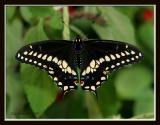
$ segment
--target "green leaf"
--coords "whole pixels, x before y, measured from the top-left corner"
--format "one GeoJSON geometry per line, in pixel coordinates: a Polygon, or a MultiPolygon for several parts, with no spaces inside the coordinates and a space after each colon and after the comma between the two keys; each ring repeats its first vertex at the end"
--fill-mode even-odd
{"type": "Polygon", "coordinates": [[[32,24],[34,21],[33,16],[28,7],[22,6],[24,7],[20,7],[20,12],[22,16],[25,21],[32,24]]]}
{"type": "Polygon", "coordinates": [[[83,103],[82,98],[77,97],[77,99],[73,98],[75,99],[70,99],[67,106],[64,110],[66,110],[66,118],[76,119],[77,118],[87,118],[87,114],[85,109],[84,106],[84,101],[83,103]],[[67,108],[70,107],[72,108],[67,108]]]}
{"type": "Polygon", "coordinates": [[[70,96],[68,97],[67,95],[66,98],[68,101],[67,105],[66,110],[67,110],[66,115],[67,117],[65,118],[87,118],[87,113],[86,113],[87,111],[85,106],[84,97],[84,93],[81,92],[83,91],[75,90],[77,91],[73,91],[73,93],[69,94],[70,96]],[[67,107],[71,107],[69,108],[67,108],[67,107]]]}
{"type": "Polygon", "coordinates": [[[29,10],[33,15],[35,18],[36,16],[41,18],[44,17],[50,16],[54,13],[54,9],[50,6],[51,7],[47,6],[31,6],[33,7],[28,7],[29,10]]]}
{"type": "Polygon", "coordinates": [[[123,13],[129,17],[133,22],[136,14],[141,8],[137,6],[124,6],[126,7],[122,6],[120,6],[116,7],[117,10],[123,13]]]}
{"type": "Polygon", "coordinates": [[[35,26],[30,28],[26,34],[24,40],[25,42],[29,41],[28,42],[38,41],[47,40],[48,38],[44,30],[43,23],[43,19],[40,19],[38,25],[35,26]]]}
{"type": "Polygon", "coordinates": [[[153,78],[153,76],[150,70],[147,68],[143,66],[141,66],[135,65],[137,66],[132,66],[132,68],[121,69],[118,73],[115,80],[115,86],[118,94],[121,98],[126,99],[136,99],[140,97],[140,95],[143,95],[145,91],[146,88],[147,90],[150,86],[152,82],[153,78]]]}
{"type": "Polygon", "coordinates": [[[52,16],[54,12],[55,11],[51,8],[53,7],[46,7],[38,6],[40,7],[34,6],[30,7],[20,7],[20,11],[22,16],[25,21],[31,24],[33,24],[37,19],[44,18],[50,16],[52,16]]]}
{"type": "Polygon", "coordinates": [[[7,118],[14,118],[18,115],[22,115],[21,113],[23,110],[24,106],[26,103],[23,87],[23,86],[20,81],[19,74],[14,72],[10,70],[7,70],[6,85],[6,91],[7,97],[5,98],[9,99],[9,102],[6,102],[7,106],[8,105],[6,109],[6,112],[7,118]]]}
{"type": "Polygon", "coordinates": [[[154,48],[154,28],[152,23],[150,22],[148,22],[143,24],[139,27],[139,31],[137,32],[139,32],[139,36],[143,45],[145,45],[147,48],[148,49],[152,50],[153,52],[154,48]]]}
{"type": "Polygon", "coordinates": [[[14,19],[12,22],[12,23],[7,22],[6,27],[6,48],[7,56],[6,54],[7,60],[7,67],[11,69],[9,70],[13,69],[15,64],[16,64],[15,55],[17,51],[20,47],[21,46],[23,45],[22,38],[22,30],[23,30],[21,21],[18,19],[14,19]],[[15,31],[16,28],[16,33],[15,31]]]}
{"type": "Polygon", "coordinates": [[[60,13],[56,13],[51,17],[50,24],[51,28],[59,30],[62,30],[63,26],[63,23],[62,22],[60,13]]]}
{"type": "Polygon", "coordinates": [[[73,118],[71,119],[76,118],[87,118],[87,108],[86,110],[84,99],[82,94],[85,94],[81,92],[81,93],[77,91],[72,91],[68,93],[61,99],[61,100],[55,103],[46,111],[44,116],[42,117],[45,118],[73,118]]]}
{"type": "Polygon", "coordinates": [[[6,16],[8,20],[11,20],[13,17],[15,13],[16,9],[16,7],[12,6],[6,6],[6,16]]]}
{"type": "Polygon", "coordinates": [[[107,39],[116,40],[120,41],[129,42],[133,44],[135,44],[134,41],[135,43],[135,38],[134,29],[132,24],[130,20],[127,16],[122,13],[121,13],[114,8],[112,7],[99,7],[99,11],[100,10],[102,15],[101,15],[106,21],[107,25],[105,26],[101,26],[97,24],[93,24],[93,28],[99,36],[103,39],[107,39]]]}
{"type": "Polygon", "coordinates": [[[26,95],[31,108],[34,113],[36,117],[40,117],[51,104],[55,101],[56,97],[57,89],[52,80],[48,77],[47,73],[44,72],[36,68],[32,68],[34,67],[29,65],[23,64],[25,65],[21,65],[21,73],[22,83],[23,83],[26,95]]]}
{"type": "Polygon", "coordinates": [[[97,103],[97,102],[94,97],[96,96],[92,94],[94,93],[88,92],[86,92],[85,95],[85,100],[86,106],[88,110],[89,119],[90,118],[102,118],[102,114],[97,103]]]}
{"type": "Polygon", "coordinates": [[[91,27],[92,21],[84,18],[77,18],[79,19],[75,19],[72,21],[72,25],[78,28],[82,31],[86,33],[87,36],[88,34],[91,30],[91,27]]]}
{"type": "Polygon", "coordinates": [[[145,94],[139,95],[140,97],[136,100],[134,110],[134,115],[137,115],[150,113],[154,112],[154,94],[151,89],[147,89],[149,90],[145,90],[144,93],[145,94]]]}
{"type": "Polygon", "coordinates": [[[98,93],[98,101],[101,111],[103,114],[103,116],[109,118],[107,117],[111,117],[116,114],[117,114],[121,105],[120,101],[117,96],[115,90],[115,88],[113,86],[113,79],[111,80],[109,80],[106,82],[99,88],[98,93]]]}

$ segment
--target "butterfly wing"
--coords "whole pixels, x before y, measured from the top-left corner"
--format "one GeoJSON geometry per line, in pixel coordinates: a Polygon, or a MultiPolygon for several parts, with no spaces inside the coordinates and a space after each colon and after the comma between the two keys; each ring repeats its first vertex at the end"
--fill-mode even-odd
{"type": "Polygon", "coordinates": [[[30,64],[40,68],[46,70],[51,77],[57,84],[62,90],[62,92],[66,92],[73,89],[77,89],[77,86],[75,82],[77,79],[76,67],[74,65],[73,60],[74,57],[72,56],[74,52],[72,43],[71,41],[59,40],[52,40],[54,41],[48,40],[49,41],[44,41],[38,42],[31,44],[27,45],[23,47],[18,51],[15,58],[23,63],[30,64]]]}
{"type": "Polygon", "coordinates": [[[107,40],[87,40],[89,41],[84,41],[84,49],[82,53],[83,57],[83,64],[81,72],[81,85],[82,89],[87,90],[93,91],[95,92],[97,87],[101,86],[101,83],[106,80],[107,80],[108,76],[108,73],[114,70],[116,70],[125,65],[132,64],[137,62],[141,60],[143,57],[142,53],[135,47],[127,43],[113,41],[107,40]]]}

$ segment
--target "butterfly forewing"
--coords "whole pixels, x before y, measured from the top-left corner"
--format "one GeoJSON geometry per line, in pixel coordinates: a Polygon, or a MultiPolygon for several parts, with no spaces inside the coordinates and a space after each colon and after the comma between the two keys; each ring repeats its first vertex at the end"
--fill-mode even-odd
{"type": "Polygon", "coordinates": [[[46,70],[51,77],[62,90],[64,92],[66,92],[73,89],[77,89],[77,85],[76,85],[75,81],[77,81],[77,77],[76,68],[73,64],[72,66],[74,60],[72,55],[73,55],[74,51],[72,43],[73,42],[61,40],[63,41],[47,41],[37,42],[33,44],[28,44],[30,45],[25,46],[18,51],[16,55],[17,60],[21,61],[21,62],[33,65],[42,69],[46,70]]]}
{"type": "Polygon", "coordinates": [[[143,57],[142,53],[136,48],[133,46],[129,44],[120,42],[112,41],[92,40],[88,40],[90,41],[83,41],[85,42],[84,46],[85,45],[84,49],[82,53],[84,61],[83,64],[81,71],[81,78],[83,82],[81,83],[82,89],[87,90],[94,91],[100,86],[102,82],[107,80],[108,77],[108,73],[112,71],[112,70],[116,70],[125,65],[135,63],[141,60],[143,57]]]}

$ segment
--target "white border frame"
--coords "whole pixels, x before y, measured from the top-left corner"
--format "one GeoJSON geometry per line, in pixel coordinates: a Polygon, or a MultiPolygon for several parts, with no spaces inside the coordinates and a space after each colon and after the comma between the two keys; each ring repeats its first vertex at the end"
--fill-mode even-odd
{"type": "Polygon", "coordinates": [[[5,75],[4,82],[4,97],[5,95],[4,100],[4,120],[7,121],[155,121],[156,119],[156,6],[155,4],[145,5],[137,5],[136,4],[128,5],[130,4],[126,5],[120,5],[122,4],[118,5],[88,5],[90,4],[82,5],[67,5],[63,4],[59,5],[54,4],[52,5],[46,5],[48,4],[42,5],[38,4],[34,5],[28,5],[30,4],[22,5],[16,5],[18,4],[11,5],[7,4],[5,5],[4,6],[4,38],[5,36],[4,40],[5,44],[4,45],[5,50],[4,54],[5,54],[4,60],[5,58],[4,67],[4,77],[5,75]],[[57,6],[55,7],[60,6],[58,7],[67,6],[153,6],[154,8],[154,118],[152,119],[20,119],[6,118],[6,75],[7,77],[6,72],[6,7],[8,6],[57,6]]]}

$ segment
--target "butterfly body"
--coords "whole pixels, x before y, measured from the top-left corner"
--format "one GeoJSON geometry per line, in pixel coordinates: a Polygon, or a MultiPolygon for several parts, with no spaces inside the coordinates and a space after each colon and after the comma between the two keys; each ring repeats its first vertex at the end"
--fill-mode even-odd
{"type": "Polygon", "coordinates": [[[60,40],[49,40],[37,42],[27,45],[23,47],[18,51],[16,55],[16,59],[24,63],[30,64],[40,68],[46,70],[53,80],[57,85],[57,86],[61,88],[62,92],[67,92],[71,90],[77,89],[78,80],[81,86],[83,90],[86,90],[95,92],[97,88],[101,86],[102,83],[108,79],[108,74],[112,71],[124,66],[125,65],[136,63],[140,61],[143,57],[143,56],[140,50],[130,44],[117,41],[105,40],[87,40],[83,41],[78,37],[74,41],[60,40]],[[78,79],[77,67],[80,71],[80,78],[78,79]]]}
{"type": "Polygon", "coordinates": [[[81,69],[83,62],[83,58],[82,53],[84,49],[84,45],[82,40],[78,37],[73,41],[74,46],[75,56],[74,60],[76,61],[74,62],[75,66],[76,66],[80,69],[81,69]]]}

